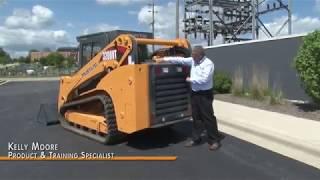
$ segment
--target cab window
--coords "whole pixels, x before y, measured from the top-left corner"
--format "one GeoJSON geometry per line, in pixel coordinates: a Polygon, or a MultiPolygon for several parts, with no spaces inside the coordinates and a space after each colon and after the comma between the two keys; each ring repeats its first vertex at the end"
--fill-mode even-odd
{"type": "Polygon", "coordinates": [[[91,59],[91,50],[92,46],[91,43],[87,43],[82,45],[82,51],[81,49],[82,53],[81,54],[82,62],[81,64],[82,66],[88,63],[91,59]]]}

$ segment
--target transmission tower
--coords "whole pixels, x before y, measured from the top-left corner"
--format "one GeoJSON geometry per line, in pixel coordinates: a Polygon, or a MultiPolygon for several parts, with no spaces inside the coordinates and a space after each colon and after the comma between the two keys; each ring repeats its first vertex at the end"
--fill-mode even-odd
{"type": "Polygon", "coordinates": [[[184,29],[185,37],[187,38],[192,35],[196,39],[203,38],[208,40],[208,45],[213,45],[213,42],[219,34],[222,36],[223,43],[227,42],[227,43],[254,39],[258,39],[260,31],[261,32],[265,33],[267,37],[277,36],[287,24],[288,30],[288,34],[291,34],[292,30],[291,15],[291,0],[218,0],[184,0],[184,29]],[[276,33],[272,34],[270,30],[266,26],[262,20],[262,16],[266,16],[275,11],[281,11],[281,10],[286,12],[288,18],[287,19],[276,33]]]}

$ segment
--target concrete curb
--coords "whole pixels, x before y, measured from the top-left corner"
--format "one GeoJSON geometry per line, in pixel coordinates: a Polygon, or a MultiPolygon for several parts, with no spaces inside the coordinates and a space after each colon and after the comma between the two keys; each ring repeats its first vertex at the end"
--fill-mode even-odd
{"type": "Polygon", "coordinates": [[[297,160],[317,168],[320,169],[320,133],[314,134],[306,133],[304,137],[300,134],[292,133],[298,127],[292,127],[295,121],[301,120],[305,121],[305,126],[301,127],[302,131],[308,132],[309,128],[311,132],[315,125],[320,126],[320,122],[317,122],[306,119],[294,119],[297,117],[284,116],[287,118],[292,118],[292,124],[285,124],[284,128],[278,128],[277,123],[288,123],[282,119],[282,115],[268,111],[264,111],[257,109],[220,101],[215,101],[214,106],[220,130],[226,133],[272,151],[297,160]],[[265,123],[258,120],[263,117],[268,117],[271,113],[273,119],[269,121],[275,121],[274,126],[270,125],[272,122],[265,123]],[[243,110],[243,113],[247,113],[248,109],[252,113],[242,116],[240,110],[243,110]],[[250,115],[253,119],[249,120],[250,115]],[[310,124],[310,127],[306,126],[310,124]],[[279,118],[275,117],[279,116],[279,118]]]}

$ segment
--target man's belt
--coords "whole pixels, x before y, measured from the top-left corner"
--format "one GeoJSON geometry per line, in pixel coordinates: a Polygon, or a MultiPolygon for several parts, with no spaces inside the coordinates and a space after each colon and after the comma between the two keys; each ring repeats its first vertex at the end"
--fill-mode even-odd
{"type": "Polygon", "coordinates": [[[213,89],[207,89],[209,90],[205,90],[193,91],[192,89],[192,95],[206,95],[213,94],[213,89]]]}

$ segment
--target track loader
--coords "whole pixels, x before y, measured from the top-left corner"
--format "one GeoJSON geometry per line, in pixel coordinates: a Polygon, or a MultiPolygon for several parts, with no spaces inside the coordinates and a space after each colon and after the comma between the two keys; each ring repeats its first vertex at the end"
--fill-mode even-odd
{"type": "MultiPolygon", "coordinates": [[[[190,56],[190,46],[187,40],[183,39],[168,40],[139,37],[133,33],[125,33],[117,32],[119,34],[103,47],[99,49],[95,49],[96,52],[83,52],[86,48],[94,50],[94,45],[88,48],[80,44],[80,51],[79,56],[89,58],[80,62],[82,67],[72,75],[68,76],[62,76],[60,80],[60,87],[58,99],[58,108],[59,120],[62,126],[67,129],[105,144],[112,144],[117,142],[124,135],[133,133],[148,128],[153,128],[173,124],[181,121],[190,120],[191,116],[189,89],[189,85],[185,80],[188,75],[188,67],[182,65],[172,64],[158,64],[151,61],[152,56],[190,56]],[[163,47],[153,52],[149,52],[148,45],[163,47]]],[[[86,42],[91,42],[89,37],[85,37],[86,42]]]]}

